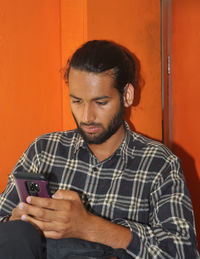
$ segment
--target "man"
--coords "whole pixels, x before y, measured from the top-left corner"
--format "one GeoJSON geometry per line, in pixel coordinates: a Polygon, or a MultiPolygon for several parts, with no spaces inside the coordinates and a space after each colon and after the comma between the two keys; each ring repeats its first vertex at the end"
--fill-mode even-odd
{"type": "MultiPolygon", "coordinates": [[[[41,136],[35,140],[21,157],[10,176],[7,187],[0,197],[0,213],[4,223],[0,224],[0,244],[4,249],[6,256],[12,254],[11,250],[19,256],[23,255],[18,245],[13,247],[12,243],[16,244],[20,239],[28,251],[28,258],[42,258],[43,243],[39,236],[39,230],[45,238],[47,258],[70,258],[67,253],[70,241],[75,245],[80,243],[81,249],[80,255],[91,256],[82,258],[108,258],[115,256],[122,258],[198,258],[192,208],[189,196],[181,170],[179,160],[163,145],[130,131],[127,123],[123,121],[124,109],[132,105],[134,98],[135,62],[130,53],[122,47],[112,42],[106,41],[89,41],[79,48],[74,54],[69,62],[65,75],[69,88],[71,110],[77,125],[77,130],[51,133],[41,136]],[[34,172],[48,176],[52,198],[27,197],[27,203],[19,202],[13,178],[13,174],[18,171],[34,172]],[[91,210],[87,210],[80,199],[79,191],[87,197],[91,210]],[[20,229],[18,239],[13,240],[11,229],[20,229]],[[9,235],[6,239],[11,241],[6,251],[5,247],[5,232],[9,235]],[[97,255],[90,254],[90,249],[94,249],[92,253],[96,251],[97,255]]],[[[73,249],[73,258],[80,258],[75,254],[80,245],[73,249]]]]}

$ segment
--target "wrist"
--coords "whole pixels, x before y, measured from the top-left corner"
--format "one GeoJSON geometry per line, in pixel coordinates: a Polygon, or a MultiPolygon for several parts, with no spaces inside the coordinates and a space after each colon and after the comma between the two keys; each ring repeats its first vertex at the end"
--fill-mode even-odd
{"type": "Polygon", "coordinates": [[[101,243],[114,248],[121,248],[126,249],[131,240],[132,236],[130,229],[120,225],[118,225],[105,219],[100,217],[93,214],[90,214],[83,230],[83,235],[81,238],[92,242],[96,242],[101,243]]]}
{"type": "Polygon", "coordinates": [[[92,214],[93,213],[88,212],[87,218],[84,222],[84,225],[80,234],[80,238],[83,239],[93,242],[91,241],[95,241],[95,232],[97,231],[96,226],[96,222],[95,218],[98,217],[92,214]]]}

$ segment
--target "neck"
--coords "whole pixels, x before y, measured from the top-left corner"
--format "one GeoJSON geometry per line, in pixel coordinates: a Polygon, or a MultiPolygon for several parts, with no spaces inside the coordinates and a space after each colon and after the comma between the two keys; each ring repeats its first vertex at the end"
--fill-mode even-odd
{"type": "Polygon", "coordinates": [[[88,144],[88,146],[90,149],[92,151],[99,161],[102,161],[106,159],[112,155],[120,145],[124,139],[125,133],[124,125],[122,124],[120,128],[118,129],[116,133],[111,136],[108,140],[101,144],[88,144]]]}

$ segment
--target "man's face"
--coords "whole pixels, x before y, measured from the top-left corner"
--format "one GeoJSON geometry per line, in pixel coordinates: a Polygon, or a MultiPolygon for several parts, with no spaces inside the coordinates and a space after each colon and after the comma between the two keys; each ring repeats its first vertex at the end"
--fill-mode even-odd
{"type": "Polygon", "coordinates": [[[124,110],[123,103],[120,97],[118,90],[114,86],[114,79],[112,73],[105,73],[97,74],[79,70],[71,68],[69,76],[69,84],[70,100],[72,112],[73,115],[80,133],[84,139],[88,144],[100,144],[104,142],[112,136],[122,126],[124,110]]]}

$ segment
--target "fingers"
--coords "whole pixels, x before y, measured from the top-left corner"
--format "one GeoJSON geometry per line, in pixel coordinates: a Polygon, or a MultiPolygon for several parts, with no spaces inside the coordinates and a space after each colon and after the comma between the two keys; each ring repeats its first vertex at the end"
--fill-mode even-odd
{"type": "Polygon", "coordinates": [[[31,223],[36,226],[43,232],[46,237],[55,239],[62,238],[72,237],[76,235],[82,235],[82,225],[88,221],[88,213],[81,201],[78,194],[76,192],[68,191],[57,191],[57,197],[66,197],[64,198],[45,198],[30,196],[26,199],[27,203],[21,202],[16,209],[15,214],[23,220],[31,223]]]}
{"type": "Polygon", "coordinates": [[[24,212],[19,208],[19,204],[17,207],[13,209],[11,217],[10,216],[9,221],[16,220],[17,220],[21,219],[21,215],[22,216],[24,212]]]}
{"type": "Polygon", "coordinates": [[[56,215],[58,219],[62,216],[59,212],[57,216],[56,213],[51,213],[51,210],[56,212],[65,210],[66,214],[72,210],[73,202],[76,201],[78,206],[78,202],[82,207],[82,203],[81,201],[78,193],[74,191],[66,190],[59,190],[54,194],[53,198],[44,198],[32,196],[30,196],[26,199],[27,203],[20,202],[18,206],[13,210],[12,215],[10,219],[11,220],[21,219],[22,215],[30,215],[35,218],[40,219],[44,221],[49,221],[54,220],[54,219],[56,215]]]}
{"type": "Polygon", "coordinates": [[[21,219],[23,220],[25,219],[25,215],[29,215],[33,218],[35,218],[39,220],[43,220],[46,221],[51,220],[52,217],[49,209],[39,208],[41,207],[32,206],[24,203],[20,203],[21,207],[20,209],[21,209],[23,214],[21,215],[21,219]]]}
{"type": "MultiPolygon", "coordinates": [[[[19,207],[19,211],[18,215],[22,217],[22,215],[29,215],[33,218],[43,221],[48,221],[61,220],[61,221],[65,220],[63,213],[59,213],[61,212],[61,209],[58,208],[60,208],[64,209],[66,213],[71,209],[71,202],[61,201],[63,200],[57,200],[57,204],[56,209],[52,209],[41,206],[47,203],[44,202],[44,203],[40,201],[38,203],[41,205],[37,206],[38,205],[37,203],[35,207],[35,200],[30,204],[24,203],[20,203],[18,207],[19,207]]],[[[54,207],[50,205],[49,207],[54,207]]]]}
{"type": "Polygon", "coordinates": [[[53,198],[58,199],[73,200],[73,201],[75,200],[79,201],[77,200],[80,200],[79,194],[75,191],[67,190],[58,190],[58,192],[57,190],[53,196],[53,198]]]}
{"type": "Polygon", "coordinates": [[[28,203],[20,203],[18,207],[22,211],[18,214],[23,215],[29,215],[36,219],[43,221],[54,221],[54,220],[63,222],[67,221],[68,217],[69,214],[70,216],[73,210],[76,206],[84,207],[80,201],[75,201],[60,199],[42,198],[30,196],[26,199],[28,203]]]}
{"type": "Polygon", "coordinates": [[[46,208],[50,210],[60,210],[62,209],[64,205],[63,206],[63,201],[61,200],[49,198],[42,198],[33,196],[29,196],[26,200],[28,204],[38,207],[42,208],[46,208]]]}
{"type": "MultiPolygon", "coordinates": [[[[74,191],[66,190],[59,190],[51,197],[53,198],[44,198],[32,196],[27,197],[26,201],[28,202],[26,203],[36,206],[51,209],[62,210],[63,206],[62,200],[71,201],[76,201],[80,203],[81,203],[81,200],[78,193],[74,191]],[[60,200],[60,202],[57,201],[60,200]]],[[[67,204],[66,202],[65,204],[67,204]]],[[[70,206],[70,203],[69,204],[70,206]]]]}
{"type": "Polygon", "coordinates": [[[23,215],[22,217],[23,221],[26,221],[32,224],[42,231],[45,236],[45,237],[50,238],[59,239],[67,236],[66,232],[68,232],[69,224],[65,223],[65,224],[57,222],[58,221],[50,221],[48,222],[39,220],[32,217],[28,215],[23,215]]]}

